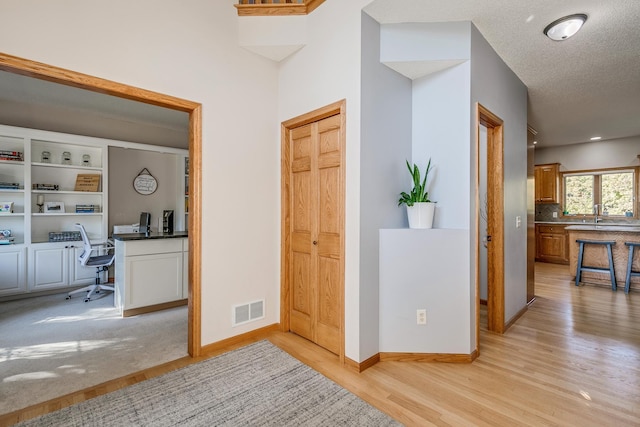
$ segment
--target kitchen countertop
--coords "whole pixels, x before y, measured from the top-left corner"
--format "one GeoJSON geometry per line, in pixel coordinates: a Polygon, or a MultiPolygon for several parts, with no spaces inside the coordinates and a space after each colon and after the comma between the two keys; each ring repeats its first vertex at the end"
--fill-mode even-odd
{"type": "Polygon", "coordinates": [[[565,228],[565,230],[572,231],[587,231],[610,232],[625,232],[640,233],[640,226],[621,225],[603,224],[605,225],[585,224],[578,225],[571,225],[565,228]]]}

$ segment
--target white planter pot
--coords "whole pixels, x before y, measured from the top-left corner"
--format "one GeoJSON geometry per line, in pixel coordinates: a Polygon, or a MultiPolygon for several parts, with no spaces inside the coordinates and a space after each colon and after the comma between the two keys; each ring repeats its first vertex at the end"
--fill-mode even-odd
{"type": "Polygon", "coordinates": [[[435,210],[436,203],[432,202],[422,202],[420,203],[416,203],[412,206],[407,206],[407,212],[409,224],[409,228],[416,229],[428,229],[432,228],[435,210]]]}

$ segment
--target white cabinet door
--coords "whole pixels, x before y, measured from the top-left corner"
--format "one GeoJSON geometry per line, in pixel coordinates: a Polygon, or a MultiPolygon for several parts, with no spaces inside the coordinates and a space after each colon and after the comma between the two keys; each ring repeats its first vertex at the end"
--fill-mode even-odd
{"type": "MultiPolygon", "coordinates": [[[[79,245],[71,245],[69,248],[69,285],[73,286],[87,284],[91,284],[95,282],[96,272],[96,267],[83,267],[78,260],[78,256],[83,252],[83,248],[79,245]]],[[[101,273],[101,279],[103,282],[106,278],[106,274],[101,273]]]]}
{"type": "Polygon", "coordinates": [[[95,268],[81,266],[77,259],[82,250],[81,243],[77,242],[70,242],[66,243],[46,243],[34,245],[30,248],[30,257],[29,268],[30,274],[29,287],[31,291],[35,291],[91,284],[95,281],[95,268]]]}
{"type": "Polygon", "coordinates": [[[35,245],[30,248],[30,289],[33,291],[64,287],[68,285],[68,250],[63,246],[54,246],[43,244],[45,245],[35,245]]]}
{"type": "Polygon", "coordinates": [[[183,252],[156,254],[125,257],[124,280],[126,284],[125,309],[135,308],[148,306],[182,299],[183,290],[182,286],[183,272],[182,266],[183,252]]]}
{"type": "Polygon", "coordinates": [[[7,248],[0,248],[0,295],[6,295],[26,292],[25,256],[26,248],[19,246],[7,245],[7,248]]]}

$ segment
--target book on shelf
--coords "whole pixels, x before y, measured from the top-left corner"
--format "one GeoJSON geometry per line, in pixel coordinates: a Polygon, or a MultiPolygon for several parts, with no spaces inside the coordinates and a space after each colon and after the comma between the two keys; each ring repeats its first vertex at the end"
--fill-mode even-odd
{"type": "Polygon", "coordinates": [[[99,205],[91,204],[77,204],[76,207],[75,212],[78,213],[99,213],[100,211],[100,207],[99,205]]]}
{"type": "Polygon", "coordinates": [[[7,150],[0,150],[0,160],[24,161],[23,153],[22,152],[7,150]]]}
{"type": "Polygon", "coordinates": [[[18,183],[0,182],[0,189],[12,189],[16,190],[20,189],[20,184],[18,183]]]}
{"type": "Polygon", "coordinates": [[[59,190],[59,185],[55,184],[44,184],[36,183],[31,185],[33,190],[38,190],[55,191],[59,190]]]}

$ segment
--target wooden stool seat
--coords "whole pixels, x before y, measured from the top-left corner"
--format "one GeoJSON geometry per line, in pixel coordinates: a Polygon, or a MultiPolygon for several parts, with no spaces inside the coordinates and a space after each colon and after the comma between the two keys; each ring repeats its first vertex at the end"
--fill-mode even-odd
{"type": "Polygon", "coordinates": [[[624,242],[629,247],[629,251],[627,271],[625,285],[625,293],[628,294],[630,289],[630,280],[632,276],[640,276],[640,271],[636,271],[632,270],[633,259],[634,255],[634,247],[640,247],[640,242],[624,242]]]}
{"type": "Polygon", "coordinates": [[[617,289],[614,266],[612,252],[612,246],[615,245],[615,241],[603,241],[579,239],[575,241],[579,244],[579,250],[576,275],[575,285],[579,286],[581,276],[583,271],[602,273],[609,273],[610,275],[613,292],[617,289]],[[609,268],[601,267],[583,266],[584,244],[595,245],[606,245],[607,249],[608,258],[609,268]]]}

